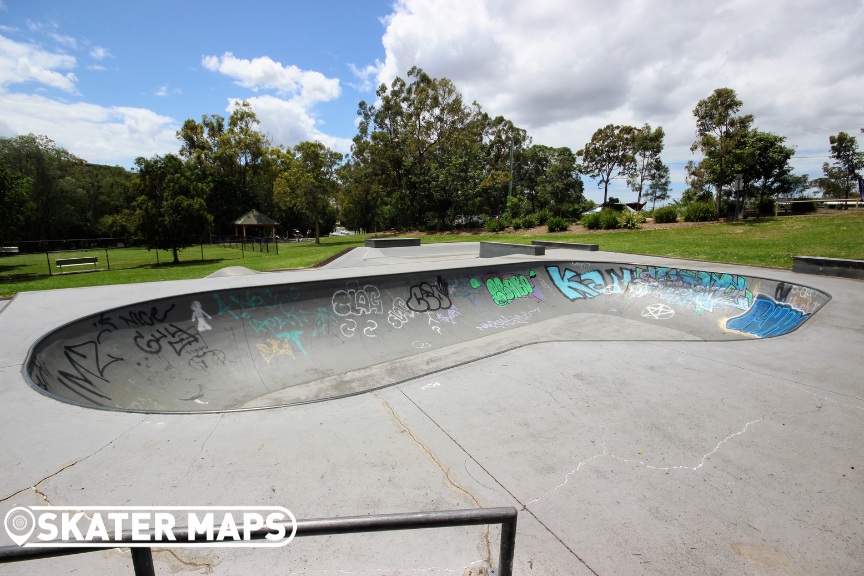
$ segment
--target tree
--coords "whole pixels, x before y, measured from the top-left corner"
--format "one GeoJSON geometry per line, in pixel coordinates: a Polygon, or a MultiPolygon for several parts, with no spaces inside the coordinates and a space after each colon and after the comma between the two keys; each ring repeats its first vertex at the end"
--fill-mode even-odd
{"type": "Polygon", "coordinates": [[[75,181],[81,205],[79,226],[81,237],[106,236],[127,236],[131,231],[118,216],[133,203],[136,197],[133,187],[133,173],[123,167],[91,164],[86,164],[75,167],[71,175],[75,181]]]}
{"type": "Polygon", "coordinates": [[[24,226],[24,219],[27,201],[27,191],[23,188],[21,178],[15,175],[7,167],[4,158],[0,155],[0,241],[8,241],[23,238],[24,226]]]}
{"type": "Polygon", "coordinates": [[[508,197],[514,194],[519,195],[526,185],[526,180],[530,179],[530,153],[531,139],[525,130],[517,127],[509,120],[501,116],[490,118],[484,114],[482,137],[482,174],[476,190],[476,202],[471,206],[466,206],[466,210],[473,215],[483,213],[494,216],[502,214],[505,209],[508,197]]]}
{"type": "Polygon", "coordinates": [[[20,223],[26,240],[40,240],[69,237],[80,221],[83,206],[76,181],[72,176],[76,167],[82,166],[84,162],[45,136],[28,134],[7,138],[0,138],[0,158],[4,159],[8,171],[15,182],[15,202],[22,210],[23,222],[20,223]],[[20,194],[26,195],[26,202],[21,202],[20,194]]]}
{"type": "Polygon", "coordinates": [[[292,206],[314,222],[316,244],[320,244],[320,232],[321,220],[328,208],[332,208],[332,203],[338,192],[337,168],[342,159],[342,154],[329,150],[321,142],[300,142],[293,148],[293,160],[289,162],[287,170],[277,177],[274,187],[274,200],[282,206],[292,206]]]}
{"type": "Polygon", "coordinates": [[[663,141],[665,134],[661,126],[653,130],[647,122],[641,129],[634,130],[632,142],[634,161],[634,170],[628,177],[627,182],[631,189],[637,193],[637,202],[641,203],[643,190],[646,183],[652,184],[655,179],[668,177],[669,171],[660,158],[664,146],[663,141]]]}
{"type": "Polygon", "coordinates": [[[661,167],[654,172],[649,182],[649,187],[645,194],[646,201],[649,201],[653,204],[651,210],[654,210],[658,201],[662,202],[668,199],[671,189],[671,184],[669,168],[661,163],[661,167]]]}
{"type": "MultiPolygon", "coordinates": [[[[368,231],[373,231],[377,228],[376,220],[380,207],[384,200],[384,194],[376,176],[373,171],[374,164],[367,157],[360,159],[353,155],[337,169],[337,175],[342,184],[337,200],[340,209],[339,212],[343,225],[368,231]]],[[[361,150],[355,148],[355,153],[369,154],[369,148],[365,147],[361,150]]]]}
{"type": "Polygon", "coordinates": [[[178,251],[202,241],[212,226],[212,216],[207,212],[206,199],[208,192],[207,185],[202,182],[194,164],[182,160],[177,156],[169,154],[163,157],[157,156],[150,159],[140,157],[135,160],[137,171],[134,187],[139,196],[134,205],[136,231],[145,242],[148,249],[172,250],[174,265],[179,263],[178,251]]]}
{"type": "Polygon", "coordinates": [[[689,160],[685,168],[686,173],[685,180],[687,187],[683,193],[680,201],[682,205],[699,202],[711,202],[713,195],[710,189],[710,184],[705,170],[703,162],[697,163],[693,160],[689,160]]]}
{"type": "Polygon", "coordinates": [[[822,169],[825,176],[821,178],[814,179],[811,183],[812,188],[819,191],[820,195],[824,198],[839,198],[844,197],[848,189],[844,184],[845,179],[842,171],[827,163],[823,163],[822,169]]]}
{"type": "Polygon", "coordinates": [[[786,138],[772,133],[753,129],[746,132],[742,137],[733,170],[741,174],[745,189],[742,195],[755,197],[758,206],[767,199],[781,195],[787,196],[792,194],[796,188],[799,179],[793,175],[790,160],[795,152],[793,148],[784,145],[786,138]]]}
{"type": "Polygon", "coordinates": [[[613,179],[623,177],[629,177],[635,169],[635,161],[632,142],[635,129],[630,126],[621,126],[609,124],[595,132],[590,142],[576,154],[582,159],[582,172],[598,180],[598,186],[604,186],[604,206],[607,202],[609,182],[613,179]]]}
{"type": "Polygon", "coordinates": [[[267,137],[258,130],[259,122],[248,101],[236,102],[226,127],[225,118],[219,115],[203,115],[200,123],[188,118],[177,133],[177,138],[181,141],[180,156],[192,162],[212,192],[209,196],[208,208],[214,217],[217,230],[229,231],[232,223],[238,216],[255,207],[267,211],[271,206],[275,177],[272,171],[271,153],[272,145],[267,137]]]}
{"type": "Polygon", "coordinates": [[[691,151],[699,150],[703,154],[702,169],[708,182],[715,186],[718,216],[722,211],[723,187],[733,181],[735,170],[735,161],[734,154],[742,137],[748,130],[753,121],[753,115],[738,116],[743,103],[731,88],[718,88],[709,97],[698,102],[693,111],[696,121],[696,130],[697,138],[691,147],[691,151]]]}
{"type": "Polygon", "coordinates": [[[432,78],[415,66],[408,73],[408,80],[396,77],[389,88],[382,84],[376,93],[380,103],[376,106],[360,102],[358,113],[360,119],[352,150],[354,160],[365,164],[371,169],[360,171],[364,176],[374,178],[384,197],[381,215],[385,225],[408,227],[426,226],[433,222],[440,228],[459,211],[474,194],[483,175],[482,143],[484,122],[479,106],[464,104],[462,97],[450,80],[432,78]]]}
{"type": "Polygon", "coordinates": [[[823,171],[826,177],[836,181],[844,198],[848,198],[861,175],[859,173],[864,167],[864,152],[858,151],[857,138],[842,131],[829,137],[830,147],[830,155],[834,162],[827,170],[823,165],[823,171]]]}
{"type": "Polygon", "coordinates": [[[584,186],[578,172],[577,157],[569,147],[554,148],[541,145],[533,145],[524,152],[523,177],[520,183],[527,199],[530,203],[532,212],[536,212],[542,208],[548,208],[551,215],[564,217],[575,215],[584,201],[584,186]]]}

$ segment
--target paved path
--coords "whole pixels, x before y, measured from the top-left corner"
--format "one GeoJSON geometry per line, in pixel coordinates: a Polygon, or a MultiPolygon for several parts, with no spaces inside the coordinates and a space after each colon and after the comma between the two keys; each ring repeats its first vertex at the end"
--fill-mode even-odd
{"type": "MultiPolygon", "coordinates": [[[[439,246],[420,254],[358,248],[324,270],[21,294],[0,313],[0,515],[17,505],[284,505],[301,518],[513,505],[520,509],[515,568],[516,574],[851,574],[864,572],[864,480],[864,385],[860,376],[864,343],[864,285],[860,281],[802,275],[784,271],[597,252],[550,251],[530,266],[574,260],[584,264],[616,262],[710,271],[770,280],[776,296],[778,282],[828,293],[832,299],[793,332],[776,338],[723,341],[643,338],[651,323],[594,311],[510,330],[512,348],[485,350],[495,338],[466,341],[459,345],[470,358],[400,384],[336,400],[267,410],[217,414],[143,414],[93,410],[60,402],[27,386],[20,372],[30,346],[47,332],[83,316],[144,300],[301,281],[309,274],[326,281],[368,276],[372,264],[388,275],[475,266],[520,267],[526,261],[513,257],[477,262],[464,244],[450,258],[439,246]],[[565,337],[548,341],[549,328],[565,337]]],[[[157,572],[331,574],[458,574],[481,567],[496,557],[497,531],[476,527],[296,540],[279,550],[174,549],[155,553],[157,572]]],[[[110,551],[2,567],[3,574],[117,573],[131,568],[128,552],[110,551]]],[[[782,301],[807,296],[799,289],[782,301]]],[[[721,333],[728,315],[715,323],[721,333]]]]}

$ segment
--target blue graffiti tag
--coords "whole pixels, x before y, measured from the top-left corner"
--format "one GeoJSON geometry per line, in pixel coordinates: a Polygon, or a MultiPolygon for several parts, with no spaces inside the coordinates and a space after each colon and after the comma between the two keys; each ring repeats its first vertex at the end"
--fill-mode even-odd
{"type": "Polygon", "coordinates": [[[752,304],[753,294],[748,288],[745,277],[663,267],[608,268],[605,272],[597,269],[578,271],[557,266],[547,266],[546,271],[557,289],[569,300],[593,299],[598,296],[616,294],[637,298],[650,295],[679,305],[692,306],[697,314],[713,311],[715,307],[731,307],[745,310],[752,304]]]}
{"type": "Polygon", "coordinates": [[[603,292],[603,286],[597,291],[574,278],[589,280],[595,286],[597,286],[596,278],[591,276],[587,273],[581,276],[577,276],[577,272],[566,268],[562,274],[558,266],[547,266],[546,269],[551,279],[560,292],[571,301],[578,299],[592,298],[603,292]]]}
{"type": "Polygon", "coordinates": [[[740,316],[728,319],[725,328],[754,335],[760,338],[775,336],[787,333],[795,329],[808,318],[809,314],[804,313],[786,304],[779,303],[769,296],[764,294],[758,294],[751,308],[740,316]]]}

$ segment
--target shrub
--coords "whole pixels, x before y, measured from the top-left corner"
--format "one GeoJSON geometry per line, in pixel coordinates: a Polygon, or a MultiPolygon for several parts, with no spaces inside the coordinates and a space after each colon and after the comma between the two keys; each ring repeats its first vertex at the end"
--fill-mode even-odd
{"type": "Polygon", "coordinates": [[[522,227],[527,229],[532,228],[538,225],[538,220],[536,214],[529,214],[524,216],[521,220],[522,227]]]}
{"type": "Polygon", "coordinates": [[[592,230],[600,228],[600,212],[595,212],[583,216],[580,222],[585,228],[592,230]]]}
{"type": "Polygon", "coordinates": [[[534,226],[540,226],[545,225],[547,221],[552,215],[546,210],[541,210],[536,212],[531,215],[535,222],[534,226]]]}
{"type": "Polygon", "coordinates": [[[488,232],[502,232],[505,228],[504,222],[500,219],[488,219],[484,225],[484,229],[488,232]]]}
{"type": "Polygon", "coordinates": [[[716,220],[717,218],[717,209],[713,202],[697,202],[688,205],[683,212],[683,220],[686,222],[700,222],[716,220]]]}
{"type": "Polygon", "coordinates": [[[808,202],[795,202],[791,203],[791,210],[793,214],[802,214],[809,213],[817,211],[817,206],[815,202],[812,201],[808,202]]]}
{"type": "Polygon", "coordinates": [[[757,206],[759,215],[762,216],[770,215],[773,216],[775,207],[775,200],[772,198],[764,198],[759,202],[757,206]]]}
{"type": "Polygon", "coordinates": [[[654,219],[655,223],[677,223],[678,215],[677,209],[673,206],[665,206],[654,211],[654,219]]]}
{"type": "Polygon", "coordinates": [[[607,230],[616,229],[620,227],[620,212],[614,209],[604,209],[599,213],[600,219],[600,228],[607,230]]]}
{"type": "Polygon", "coordinates": [[[620,226],[626,229],[637,229],[645,222],[645,218],[640,212],[624,212],[619,219],[620,223],[620,226]]]}
{"type": "Polygon", "coordinates": [[[523,219],[519,218],[512,218],[510,224],[513,228],[514,230],[518,230],[522,228],[523,228],[524,224],[523,223],[523,219]]]}
{"type": "Polygon", "coordinates": [[[559,232],[568,230],[569,226],[569,222],[563,218],[557,217],[551,217],[547,219],[546,224],[549,232],[559,232]]]}
{"type": "Polygon", "coordinates": [[[530,205],[527,199],[523,197],[509,196],[506,201],[506,211],[513,216],[516,217],[523,215],[530,209],[530,205]]]}

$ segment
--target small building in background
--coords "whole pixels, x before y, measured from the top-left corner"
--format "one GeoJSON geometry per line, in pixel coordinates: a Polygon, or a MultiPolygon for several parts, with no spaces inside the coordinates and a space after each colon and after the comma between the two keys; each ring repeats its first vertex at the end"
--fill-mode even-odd
{"type": "Polygon", "coordinates": [[[246,214],[234,221],[236,235],[242,235],[239,231],[241,228],[244,239],[247,235],[247,227],[253,230],[252,236],[263,236],[276,238],[276,229],[279,224],[278,222],[254,209],[246,214]]]}

